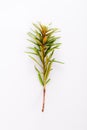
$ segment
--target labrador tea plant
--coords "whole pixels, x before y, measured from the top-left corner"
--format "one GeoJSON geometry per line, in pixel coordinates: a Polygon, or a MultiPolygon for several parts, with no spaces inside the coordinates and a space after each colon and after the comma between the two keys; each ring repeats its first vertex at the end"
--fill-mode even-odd
{"type": "Polygon", "coordinates": [[[28,40],[31,44],[32,42],[32,46],[29,45],[28,49],[30,50],[27,52],[26,52],[31,59],[35,62],[36,62],[37,68],[35,65],[35,70],[37,71],[38,77],[40,82],[43,87],[43,97],[42,108],[42,112],[44,112],[45,102],[46,86],[47,84],[50,80],[49,76],[50,72],[52,69],[52,65],[54,62],[63,64],[63,62],[58,61],[53,57],[54,51],[60,47],[61,43],[58,42],[58,40],[60,37],[55,36],[55,33],[61,31],[57,28],[53,28],[49,26],[51,25],[44,25],[40,23],[36,24],[33,24],[33,28],[35,28],[30,32],[28,32],[29,39],[28,40]]]}

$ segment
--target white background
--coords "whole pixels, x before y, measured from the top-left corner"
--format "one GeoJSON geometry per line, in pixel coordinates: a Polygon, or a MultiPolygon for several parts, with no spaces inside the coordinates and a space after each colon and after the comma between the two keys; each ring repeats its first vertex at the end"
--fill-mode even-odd
{"type": "Polygon", "coordinates": [[[42,0],[44,1],[38,0],[0,0],[0,130],[87,130],[87,35],[87,1],[85,0],[42,0]],[[26,39],[28,38],[26,33],[31,29],[32,22],[37,22],[40,21],[44,23],[48,23],[52,22],[54,26],[61,28],[61,37],[62,35],[61,42],[63,43],[60,50],[55,53],[56,58],[65,62],[64,66],[59,64],[54,64],[54,69],[51,74],[51,82],[47,85],[45,113],[41,113],[42,97],[42,88],[39,83],[36,73],[33,66],[33,61],[27,57],[27,56],[24,52],[29,44],[26,39]]]}

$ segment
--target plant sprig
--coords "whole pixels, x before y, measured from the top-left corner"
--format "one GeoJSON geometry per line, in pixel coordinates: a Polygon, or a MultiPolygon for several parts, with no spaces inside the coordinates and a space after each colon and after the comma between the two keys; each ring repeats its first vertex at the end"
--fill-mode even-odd
{"type": "Polygon", "coordinates": [[[59,48],[61,44],[57,41],[60,37],[55,36],[55,33],[61,31],[57,28],[51,28],[48,26],[38,23],[39,24],[33,24],[34,28],[35,29],[31,31],[33,32],[28,32],[28,35],[30,39],[27,40],[33,44],[33,46],[32,47],[28,47],[28,49],[31,51],[26,52],[31,59],[35,61],[38,66],[37,68],[35,65],[35,70],[37,71],[38,77],[40,82],[43,87],[43,97],[42,112],[44,111],[45,99],[46,88],[46,84],[50,81],[49,75],[51,70],[52,70],[52,66],[53,62],[59,63],[63,64],[63,62],[57,61],[54,57],[53,59],[53,55],[56,49],[60,49],[59,48]],[[38,60],[37,58],[38,56],[38,60]],[[40,69],[39,67],[40,65],[40,69]]]}

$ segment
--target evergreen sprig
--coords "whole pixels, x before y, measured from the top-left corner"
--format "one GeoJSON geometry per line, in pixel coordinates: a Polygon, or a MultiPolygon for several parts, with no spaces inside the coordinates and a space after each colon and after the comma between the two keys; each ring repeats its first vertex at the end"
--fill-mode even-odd
{"type": "Polygon", "coordinates": [[[44,111],[45,101],[46,85],[50,80],[49,76],[51,69],[52,71],[52,66],[53,62],[59,63],[63,64],[63,62],[58,61],[54,58],[53,57],[54,51],[60,47],[61,43],[58,42],[58,40],[60,37],[55,36],[55,33],[59,31],[61,31],[57,28],[50,28],[50,25],[47,26],[40,23],[36,24],[33,24],[34,28],[35,29],[30,32],[28,32],[28,35],[30,39],[27,40],[33,44],[33,45],[31,48],[29,45],[28,49],[32,51],[30,51],[26,52],[31,59],[39,66],[37,68],[35,65],[35,70],[37,71],[38,77],[40,82],[43,87],[43,97],[42,112],[44,111]]]}

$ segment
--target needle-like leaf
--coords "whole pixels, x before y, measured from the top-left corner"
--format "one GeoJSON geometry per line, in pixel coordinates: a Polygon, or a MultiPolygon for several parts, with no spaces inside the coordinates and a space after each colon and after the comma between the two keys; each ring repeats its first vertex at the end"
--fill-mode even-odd
{"type": "Polygon", "coordinates": [[[42,85],[43,85],[43,81],[41,76],[41,72],[38,70],[36,66],[35,67],[36,72],[37,70],[39,80],[41,84],[42,85]]]}
{"type": "Polygon", "coordinates": [[[47,85],[51,79],[48,79],[46,82],[47,85]]]}
{"type": "Polygon", "coordinates": [[[41,64],[33,57],[29,55],[28,56],[33,60],[42,68],[41,64]]]}

